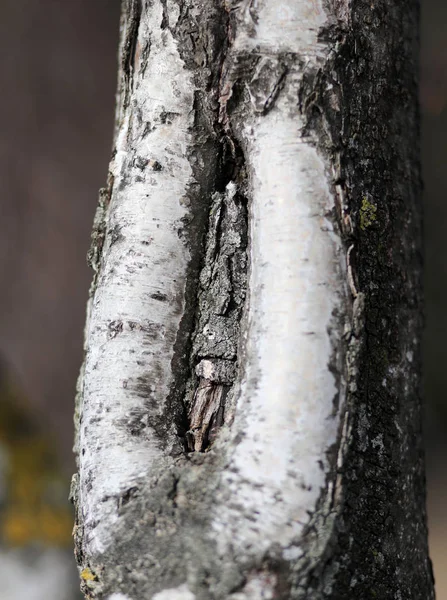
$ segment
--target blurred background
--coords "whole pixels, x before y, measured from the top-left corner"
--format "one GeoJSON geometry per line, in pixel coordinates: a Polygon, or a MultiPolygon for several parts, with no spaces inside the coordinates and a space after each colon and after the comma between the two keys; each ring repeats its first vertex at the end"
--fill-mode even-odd
{"type": "MultiPolygon", "coordinates": [[[[85,261],[99,188],[105,183],[112,138],[120,0],[2,0],[0,26],[0,116],[0,281],[4,281],[0,293],[0,575],[2,600],[72,600],[78,597],[78,584],[72,549],[72,512],[67,500],[69,481],[74,465],[72,454],[74,389],[82,355],[82,339],[87,292],[91,277],[85,261]]],[[[430,546],[434,566],[438,600],[447,600],[447,452],[447,369],[444,364],[444,341],[447,336],[447,8],[446,0],[422,0],[421,102],[423,118],[422,148],[425,189],[426,273],[425,277],[427,322],[425,341],[426,436],[430,546]]]]}
{"type": "Polygon", "coordinates": [[[427,469],[429,536],[430,549],[434,570],[438,600],[447,600],[447,369],[445,363],[445,341],[447,334],[447,110],[447,2],[443,0],[421,0],[422,16],[421,89],[420,93],[422,114],[422,158],[424,185],[425,235],[425,274],[426,326],[424,342],[424,375],[426,410],[425,436],[427,469]]]}
{"type": "Polygon", "coordinates": [[[1,0],[0,37],[0,243],[0,358],[0,596],[2,600],[72,600],[80,597],[72,543],[73,514],[67,497],[74,461],[72,454],[74,389],[82,357],[82,340],[87,292],[92,277],[85,260],[99,188],[105,184],[112,140],[116,78],[120,0],[1,0]]]}

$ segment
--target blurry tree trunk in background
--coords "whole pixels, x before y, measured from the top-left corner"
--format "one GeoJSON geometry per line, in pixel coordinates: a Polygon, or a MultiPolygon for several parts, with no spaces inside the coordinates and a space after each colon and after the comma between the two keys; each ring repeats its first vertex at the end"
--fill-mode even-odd
{"type": "Polygon", "coordinates": [[[23,407],[56,442],[58,455],[67,473],[72,472],[73,388],[82,354],[82,325],[85,318],[85,299],[90,277],[85,261],[85,247],[88,242],[97,191],[107,162],[112,138],[113,98],[116,79],[116,51],[120,0],[77,0],[73,2],[56,2],[52,0],[4,0],[1,4],[0,34],[4,50],[0,55],[0,74],[2,78],[0,148],[0,275],[4,283],[0,296],[0,356],[22,388],[23,407]]]}
{"type": "Polygon", "coordinates": [[[2,0],[1,5],[0,34],[0,75],[2,87],[0,102],[0,332],[0,600],[72,600],[80,597],[77,572],[72,549],[72,509],[67,499],[69,476],[73,469],[73,390],[82,353],[82,325],[85,318],[85,299],[90,277],[85,261],[85,247],[88,242],[97,193],[109,156],[112,133],[119,9],[120,0],[82,0],[59,2],[52,0],[2,0]]]}
{"type": "Polygon", "coordinates": [[[86,597],[118,600],[301,598],[433,598],[433,584],[427,551],[420,395],[421,271],[420,186],[416,66],[418,2],[274,1],[129,0],[123,3],[119,89],[114,149],[106,188],[101,191],[90,253],[94,276],[87,318],[85,357],[78,392],[78,472],[71,491],[77,509],[76,550],[86,597]]]}

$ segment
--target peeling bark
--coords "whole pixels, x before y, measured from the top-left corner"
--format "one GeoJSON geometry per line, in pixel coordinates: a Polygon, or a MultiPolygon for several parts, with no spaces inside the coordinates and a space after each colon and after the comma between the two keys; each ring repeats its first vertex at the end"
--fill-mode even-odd
{"type": "Polygon", "coordinates": [[[411,0],[395,5],[379,0],[373,4],[343,0],[231,2],[188,0],[127,1],[123,5],[121,55],[115,145],[108,181],[95,223],[90,258],[95,271],[86,326],[86,356],[79,382],[77,451],[79,467],[72,493],[77,510],[76,549],[85,597],[112,600],[247,599],[433,598],[433,585],[427,551],[419,386],[420,288],[420,226],[416,65],[417,3],[411,0]]]}

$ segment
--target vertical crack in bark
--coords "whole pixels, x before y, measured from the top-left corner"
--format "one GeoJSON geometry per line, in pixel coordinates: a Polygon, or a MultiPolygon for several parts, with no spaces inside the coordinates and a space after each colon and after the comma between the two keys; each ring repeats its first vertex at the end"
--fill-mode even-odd
{"type": "Polygon", "coordinates": [[[202,198],[197,202],[195,185],[191,190],[191,205],[194,211],[194,219],[188,225],[190,246],[194,255],[187,280],[186,307],[177,339],[173,369],[176,374],[176,382],[168,402],[170,417],[177,419],[178,436],[183,439],[186,451],[202,452],[209,448],[220,427],[231,422],[234,411],[232,390],[237,374],[237,359],[241,319],[245,301],[247,270],[247,186],[244,156],[227,123],[221,120],[222,73],[232,39],[228,11],[217,2],[210,9],[213,15],[211,30],[206,33],[202,22],[197,20],[195,11],[181,4],[176,18],[170,20],[167,4],[162,0],[163,15],[161,29],[168,29],[178,42],[180,54],[188,67],[196,71],[197,87],[194,104],[195,132],[201,132],[191,152],[199,158],[191,162],[195,179],[201,186],[201,194],[207,198],[205,206],[202,198]],[[215,161],[209,159],[215,151],[215,161]],[[202,262],[201,270],[196,266],[202,262]]]}
{"type": "Polygon", "coordinates": [[[206,243],[204,264],[199,280],[198,305],[190,359],[192,374],[188,384],[185,400],[189,428],[186,434],[187,451],[204,452],[216,437],[217,431],[222,425],[230,423],[232,418],[231,393],[237,370],[237,360],[240,323],[246,295],[247,253],[247,212],[245,199],[238,191],[235,182],[229,182],[224,193],[217,192],[213,195],[206,243]]]}
{"type": "Polygon", "coordinates": [[[214,121],[214,128],[221,141],[221,159],[216,179],[216,189],[221,190],[213,194],[209,214],[209,225],[205,243],[204,262],[199,279],[196,316],[190,354],[191,375],[187,384],[184,402],[187,417],[186,448],[188,452],[204,452],[210,447],[222,426],[231,424],[235,411],[233,391],[238,369],[238,352],[240,333],[240,324],[246,299],[247,271],[248,218],[247,207],[248,185],[243,152],[231,130],[227,110],[227,103],[233,91],[225,88],[231,45],[233,41],[230,11],[224,6],[226,36],[220,58],[220,77],[216,84],[219,110],[214,121]]]}

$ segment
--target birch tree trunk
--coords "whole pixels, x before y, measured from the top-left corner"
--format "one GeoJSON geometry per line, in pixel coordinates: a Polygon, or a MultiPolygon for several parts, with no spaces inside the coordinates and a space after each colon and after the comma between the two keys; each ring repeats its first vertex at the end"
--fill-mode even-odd
{"type": "Polygon", "coordinates": [[[128,0],[123,4],[115,144],[106,188],[101,193],[89,257],[95,273],[88,309],[85,352],[77,403],[79,474],[74,477],[72,494],[77,510],[76,551],[85,597],[111,600],[290,599],[428,599],[434,597],[427,542],[419,386],[421,311],[421,244],[416,65],[418,8],[416,0],[366,2],[345,0],[128,0]]]}

